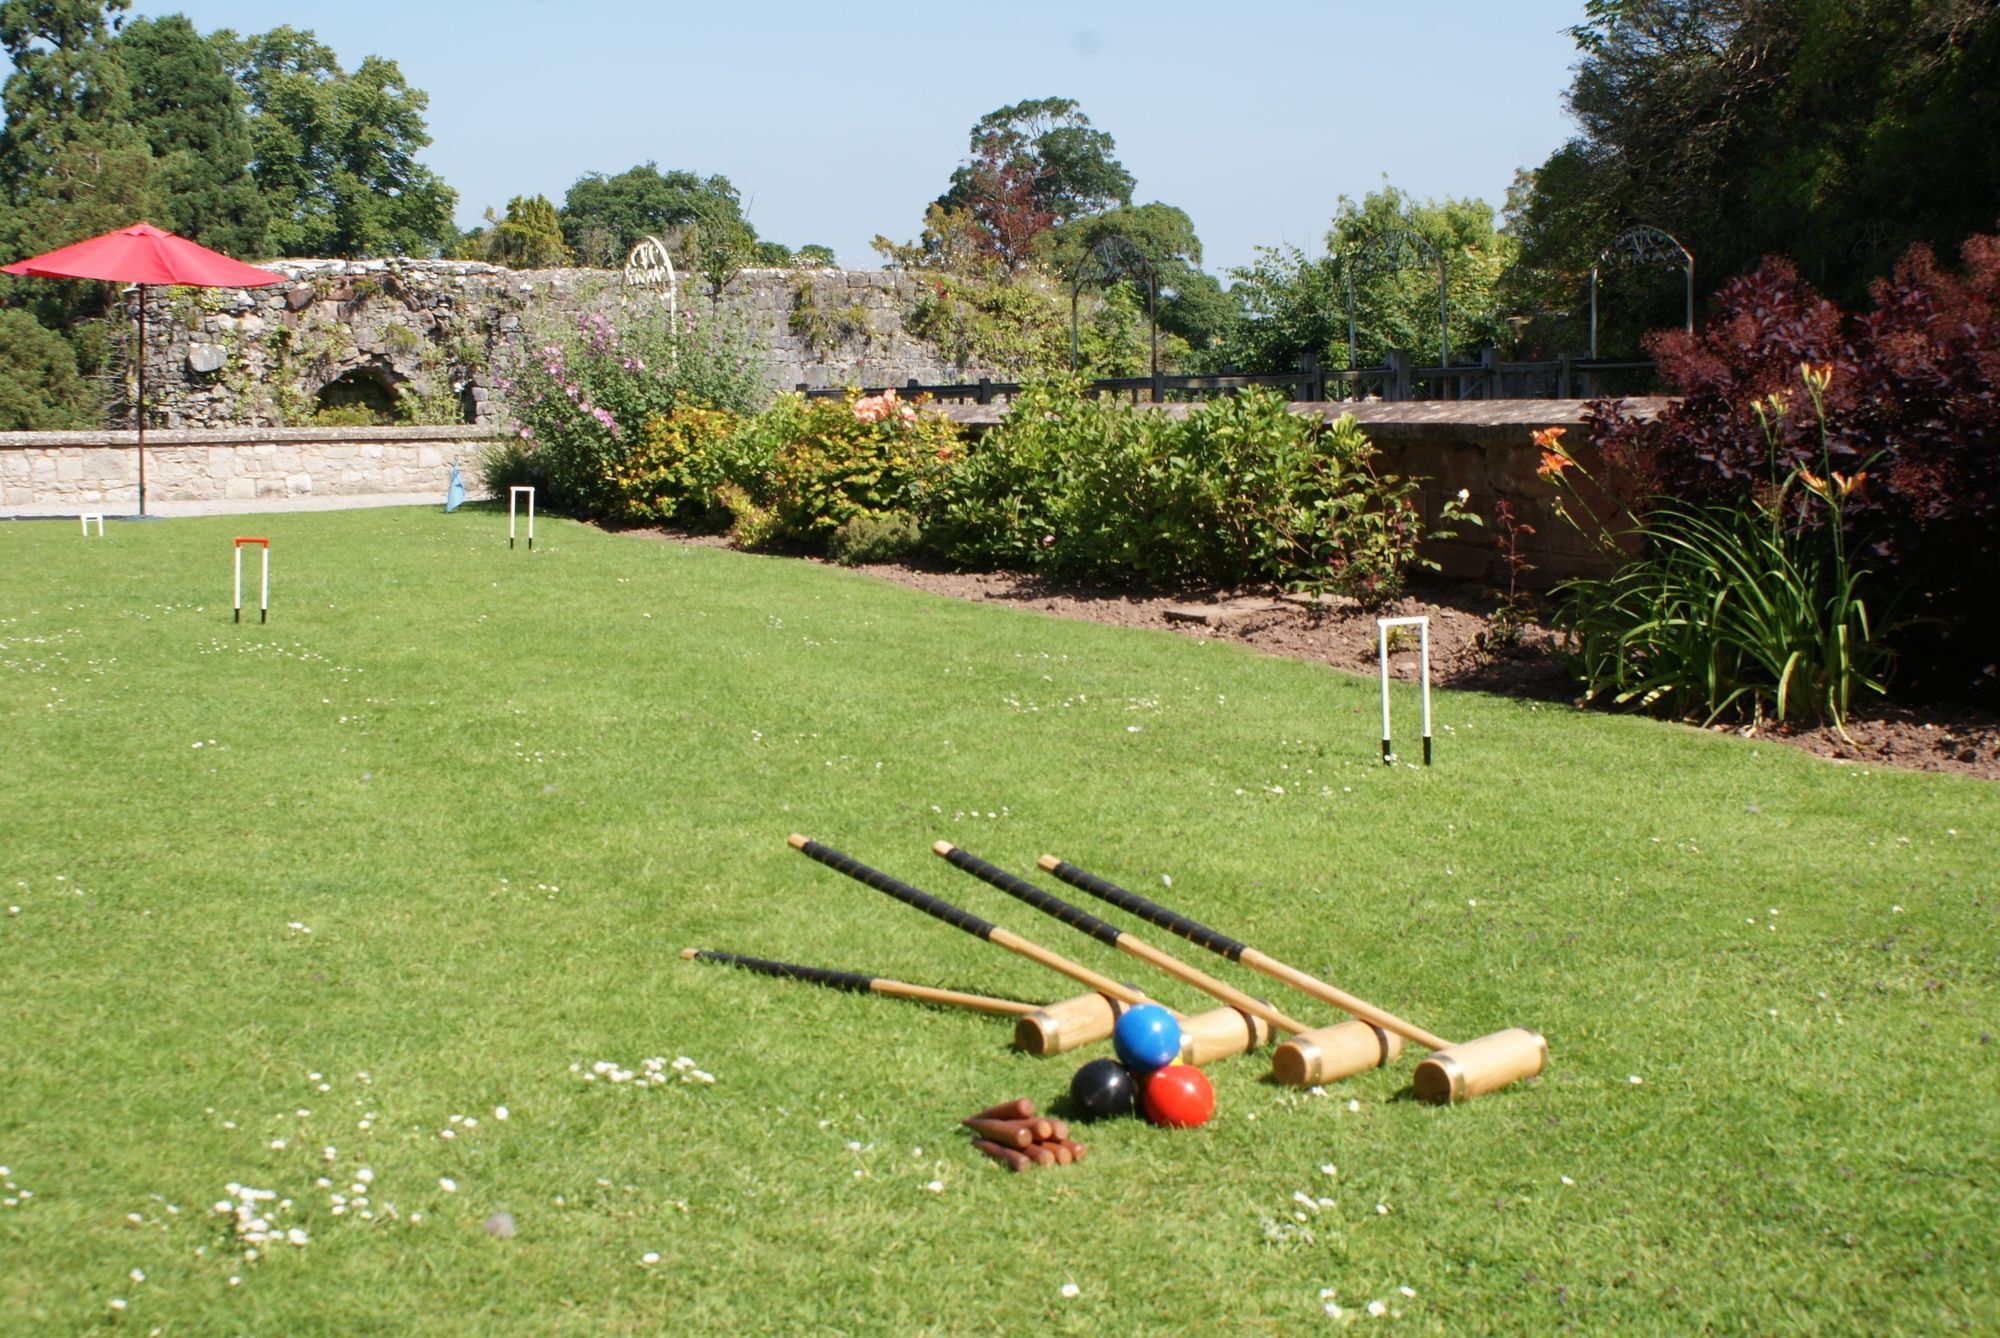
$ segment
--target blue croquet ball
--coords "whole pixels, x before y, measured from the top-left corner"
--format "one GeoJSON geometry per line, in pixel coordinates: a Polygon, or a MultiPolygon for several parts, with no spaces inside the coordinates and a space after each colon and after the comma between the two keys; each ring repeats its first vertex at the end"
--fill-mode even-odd
{"type": "Polygon", "coordinates": [[[1117,1019],[1113,1035],[1114,1047],[1121,1062],[1136,1072],[1142,1073],[1166,1066],[1179,1057],[1182,1041],[1181,1029],[1171,1013],[1156,1004],[1141,1004],[1130,1009],[1117,1019]]]}

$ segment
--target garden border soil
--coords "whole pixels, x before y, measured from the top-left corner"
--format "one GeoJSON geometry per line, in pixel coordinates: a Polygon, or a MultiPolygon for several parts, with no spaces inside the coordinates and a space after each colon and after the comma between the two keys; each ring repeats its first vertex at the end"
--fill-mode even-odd
{"type": "MultiPolygon", "coordinates": [[[[1311,661],[1356,674],[1376,674],[1376,616],[1429,616],[1434,685],[1573,704],[1574,688],[1560,658],[1558,637],[1532,623],[1505,637],[1498,593],[1442,583],[1421,585],[1378,611],[1339,598],[1295,602],[1272,598],[1269,591],[1211,591],[1158,594],[1006,572],[959,572],[897,564],[863,564],[849,569],[933,594],[1029,609],[1054,616],[1121,626],[1153,628],[1246,645],[1268,654],[1311,661]]],[[[1961,706],[1910,707],[1864,703],[1849,718],[1846,738],[1829,726],[1712,726],[1714,730],[1783,743],[1836,762],[1956,773],[2000,781],[2000,719],[1961,706]]],[[[650,528],[624,533],[696,545],[730,547],[722,536],[650,528]]],[[[1399,676],[1414,676],[1415,655],[1398,665],[1399,676]]]]}

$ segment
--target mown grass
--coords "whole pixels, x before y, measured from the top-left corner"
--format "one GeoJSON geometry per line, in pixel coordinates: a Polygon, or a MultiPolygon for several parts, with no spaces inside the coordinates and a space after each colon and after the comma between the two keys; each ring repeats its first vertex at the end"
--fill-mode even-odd
{"type": "MultiPolygon", "coordinates": [[[[1436,767],[1379,766],[1373,682],[1211,644],[935,599],[834,570],[543,523],[536,552],[506,549],[503,517],[418,509],[116,525],[102,542],[56,523],[0,525],[0,694],[7,750],[1,816],[0,998],[1,1330],[653,1332],[686,1324],[759,1330],[1067,1332],[1328,1325],[1322,1288],[1358,1323],[1371,1299],[1423,1330],[1993,1329],[1996,1302],[1996,789],[1974,781],[1833,766],[1782,748],[1518,701],[1440,693],[1436,767]],[[1271,1087],[1261,1057],[1217,1065],[1218,1117],[1198,1132],[1100,1125],[1084,1166],[1011,1178],[972,1154],[954,1121],[1004,1097],[1058,1098],[1076,1061],[1015,1055],[1000,1021],[768,981],[677,959],[693,944],[1046,1000],[1073,990],[788,851],[797,829],[1125,980],[1143,969],[951,870],[927,852],[938,836],[1023,874],[1047,850],[1128,884],[1449,1035],[1537,1025],[1553,1048],[1543,1080],[1451,1110],[1406,1099],[1411,1061],[1311,1095],[1271,1087]],[[276,1191],[311,1242],[247,1261],[213,1206],[231,1182],[276,1191]],[[229,622],[229,536],[272,537],[273,622],[229,622]],[[689,1056],[715,1083],[586,1084],[571,1065],[689,1056]],[[371,1220],[331,1210],[367,1166],[371,1220]],[[511,1241],[481,1230],[495,1211],[516,1217],[511,1241]]],[[[1179,1007],[1202,1002],[1165,979],[1142,982],[1179,1007]]]]}

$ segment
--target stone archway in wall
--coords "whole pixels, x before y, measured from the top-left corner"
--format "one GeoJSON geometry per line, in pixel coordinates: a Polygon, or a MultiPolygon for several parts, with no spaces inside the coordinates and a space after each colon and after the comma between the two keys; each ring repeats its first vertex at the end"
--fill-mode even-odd
{"type": "Polygon", "coordinates": [[[324,384],[315,395],[315,412],[366,410],[378,423],[389,424],[398,421],[399,390],[409,382],[391,367],[371,362],[348,370],[324,384]]]}

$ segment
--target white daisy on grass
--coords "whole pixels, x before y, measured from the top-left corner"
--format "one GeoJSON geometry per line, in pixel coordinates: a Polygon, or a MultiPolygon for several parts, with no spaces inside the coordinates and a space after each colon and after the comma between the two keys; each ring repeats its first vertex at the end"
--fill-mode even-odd
{"type": "Polygon", "coordinates": [[[455,1193],[457,1189],[455,1181],[448,1177],[441,1177],[438,1182],[440,1189],[447,1193],[455,1193]]]}
{"type": "Polygon", "coordinates": [[[1059,1295],[1065,1299],[1073,1299],[1080,1294],[1080,1287],[1073,1282],[1065,1282],[1059,1289],[1059,1295]]]}

